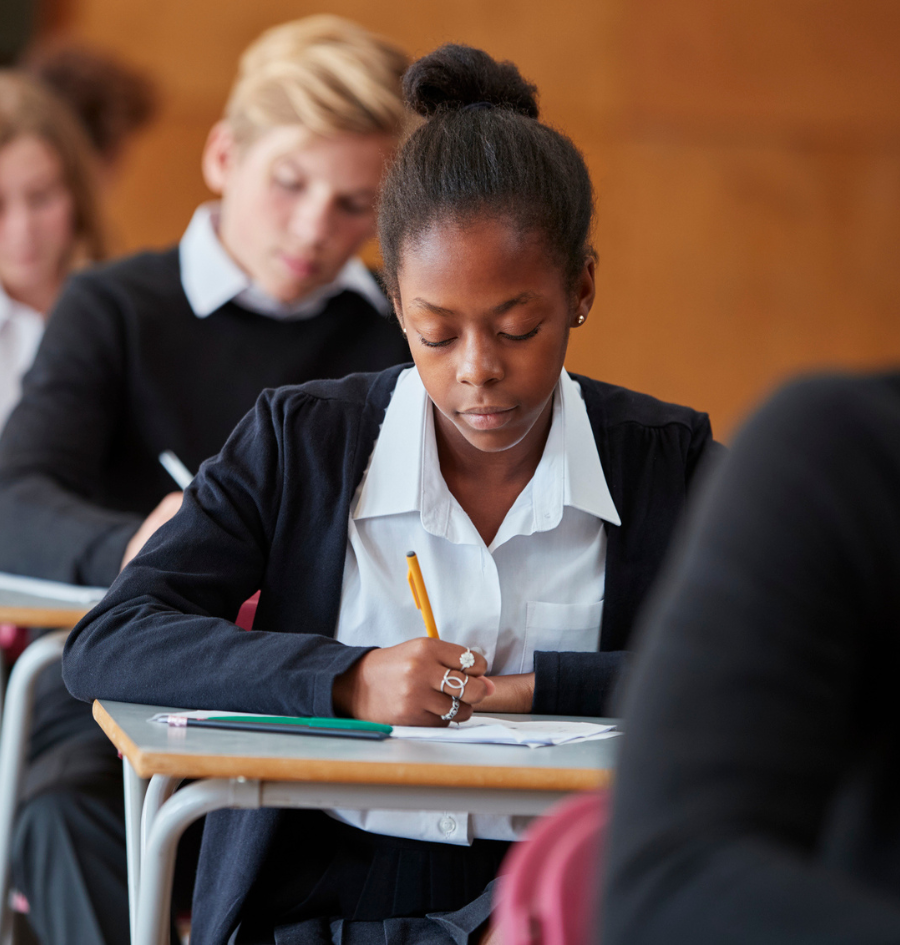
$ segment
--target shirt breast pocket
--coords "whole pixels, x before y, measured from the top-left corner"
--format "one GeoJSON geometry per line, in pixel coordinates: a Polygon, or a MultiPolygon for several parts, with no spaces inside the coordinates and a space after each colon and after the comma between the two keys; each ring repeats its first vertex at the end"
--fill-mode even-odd
{"type": "Polygon", "coordinates": [[[524,647],[520,672],[526,673],[533,671],[533,656],[535,651],[563,651],[594,652],[598,650],[603,607],[603,600],[596,602],[580,604],[565,604],[534,601],[526,601],[526,619],[524,647]]]}

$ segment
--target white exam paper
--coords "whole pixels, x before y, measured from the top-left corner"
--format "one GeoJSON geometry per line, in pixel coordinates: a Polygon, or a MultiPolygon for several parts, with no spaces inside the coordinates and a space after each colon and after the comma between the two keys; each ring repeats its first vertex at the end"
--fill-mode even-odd
{"type": "MultiPolygon", "coordinates": [[[[521,745],[534,748],[612,737],[619,734],[615,729],[615,725],[563,720],[533,721],[529,720],[515,721],[485,716],[476,716],[462,723],[452,723],[447,727],[429,727],[393,726],[391,737],[403,739],[415,739],[464,743],[521,745]]],[[[168,723],[169,718],[202,719],[222,715],[239,716],[251,719],[261,716],[252,713],[206,710],[194,710],[169,714],[157,713],[149,721],[168,723]]]]}
{"type": "Polygon", "coordinates": [[[392,737],[467,743],[524,745],[533,748],[616,736],[615,725],[563,720],[537,721],[515,721],[484,716],[477,716],[461,723],[453,723],[445,728],[401,726],[393,726],[392,737]]]}

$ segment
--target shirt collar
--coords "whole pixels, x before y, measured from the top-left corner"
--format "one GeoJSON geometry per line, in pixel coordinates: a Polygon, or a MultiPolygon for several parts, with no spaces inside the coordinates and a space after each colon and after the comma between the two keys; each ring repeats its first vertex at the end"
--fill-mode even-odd
{"type": "MultiPolygon", "coordinates": [[[[353,517],[359,519],[418,511],[423,515],[423,528],[437,534],[444,534],[449,526],[451,504],[455,502],[440,473],[430,399],[414,367],[400,374],[364,479],[353,517]]],[[[615,525],[621,524],[604,475],[580,386],[563,370],[555,392],[552,423],[544,453],[533,478],[519,499],[531,499],[534,506],[534,531],[555,527],[561,519],[563,505],[575,508],[615,525]]]]}
{"type": "Polygon", "coordinates": [[[0,325],[15,320],[34,322],[43,328],[44,318],[40,312],[25,304],[12,299],[6,292],[2,285],[0,285],[0,325]]]}
{"type": "Polygon", "coordinates": [[[423,447],[426,442],[425,430],[431,403],[415,368],[408,368],[400,373],[365,475],[353,517],[357,519],[389,515],[421,510],[421,483],[423,447]]]}
{"type": "Polygon", "coordinates": [[[216,230],[219,204],[211,202],[197,208],[179,244],[179,255],[182,287],[197,318],[204,318],[234,299],[243,307],[262,315],[283,320],[314,318],[322,312],[330,299],[344,291],[353,291],[365,298],[382,315],[390,314],[390,305],[375,280],[360,259],[353,257],[346,263],[333,282],[318,288],[297,302],[283,303],[264,292],[230,256],[219,239],[216,230]]]}
{"type": "Polygon", "coordinates": [[[1,284],[0,287],[0,326],[10,320],[12,316],[13,306],[12,301],[6,293],[1,284]]]}
{"type": "Polygon", "coordinates": [[[565,439],[564,448],[566,463],[564,504],[591,514],[613,525],[621,526],[621,520],[613,501],[600,460],[593,431],[584,401],[580,385],[563,369],[558,388],[560,393],[565,439]]]}

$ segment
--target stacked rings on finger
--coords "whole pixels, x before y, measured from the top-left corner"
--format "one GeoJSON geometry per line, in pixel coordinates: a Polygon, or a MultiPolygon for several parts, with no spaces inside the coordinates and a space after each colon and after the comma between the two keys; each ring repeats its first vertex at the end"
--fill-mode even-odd
{"type": "Polygon", "coordinates": [[[447,686],[448,694],[452,696],[455,691],[460,699],[463,697],[465,688],[469,678],[466,674],[461,678],[450,675],[453,670],[447,669],[443,677],[440,687],[440,692],[445,692],[445,685],[447,686]]]}
{"type": "Polygon", "coordinates": [[[465,651],[459,657],[461,667],[464,671],[469,669],[474,665],[475,659],[471,649],[467,647],[465,651]]]}
{"type": "Polygon", "coordinates": [[[460,700],[457,696],[451,696],[452,702],[450,710],[445,714],[441,716],[442,720],[450,721],[454,719],[459,710],[460,700]]]}

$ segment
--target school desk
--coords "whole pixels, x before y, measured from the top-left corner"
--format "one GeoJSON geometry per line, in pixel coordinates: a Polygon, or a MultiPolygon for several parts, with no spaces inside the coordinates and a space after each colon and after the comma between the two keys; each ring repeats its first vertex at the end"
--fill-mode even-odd
{"type": "Polygon", "coordinates": [[[54,628],[71,628],[92,608],[94,604],[79,604],[61,601],[54,598],[15,591],[0,589],[0,623],[10,623],[27,627],[54,628]]]}
{"type": "Polygon", "coordinates": [[[91,609],[92,604],[78,604],[43,595],[0,588],[0,623],[13,623],[23,627],[61,628],[45,635],[26,649],[19,658],[10,676],[8,686],[4,686],[0,666],[0,702],[2,709],[0,732],[0,942],[5,942],[10,920],[8,900],[12,830],[30,728],[34,685],[41,670],[59,660],[68,631],[91,609]]]}
{"type": "Polygon", "coordinates": [[[500,814],[537,815],[568,793],[607,786],[615,758],[618,738],[539,748],[398,740],[373,741],[191,728],[174,728],[148,721],[154,713],[178,710],[165,707],[96,701],[93,716],[124,757],[130,910],[133,945],[159,945],[167,934],[175,853],[179,837],[190,823],[209,812],[223,808],[371,808],[444,811],[453,810],[500,814]],[[175,793],[181,780],[200,779],[175,793]]]}

